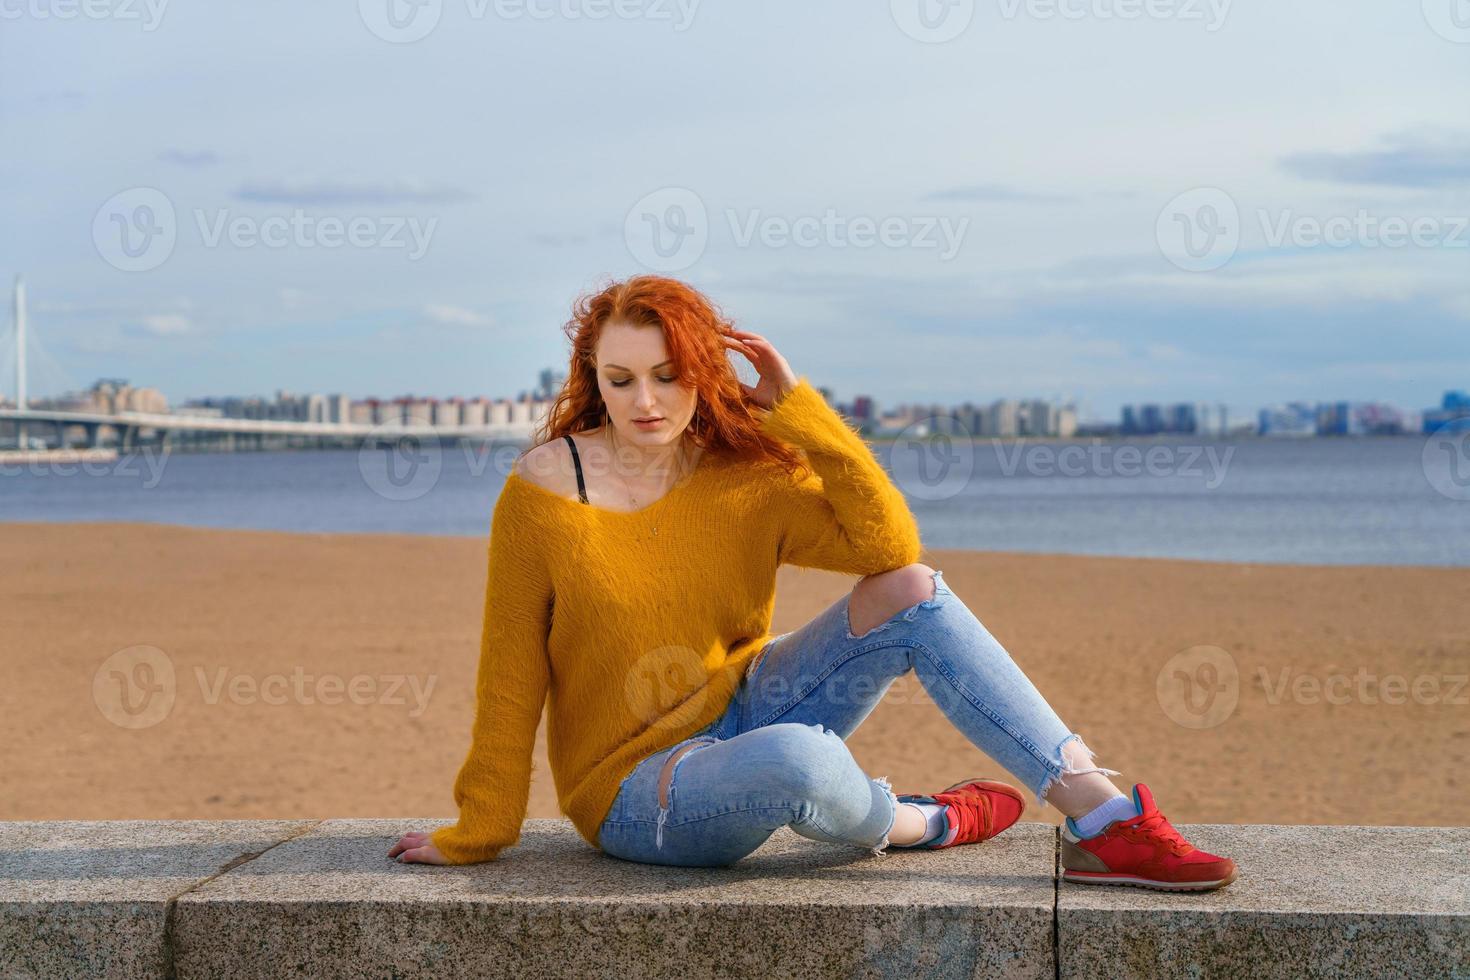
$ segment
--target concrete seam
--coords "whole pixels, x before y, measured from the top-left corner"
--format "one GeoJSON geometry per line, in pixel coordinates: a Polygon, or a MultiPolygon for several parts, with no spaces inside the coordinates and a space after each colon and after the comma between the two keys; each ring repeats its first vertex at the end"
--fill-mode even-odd
{"type": "Polygon", "coordinates": [[[1054,830],[1054,866],[1053,877],[1054,897],[1052,923],[1052,940],[1054,964],[1054,974],[1055,980],[1061,980],[1061,958],[1059,928],[1059,906],[1061,875],[1060,855],[1061,847],[1060,826],[1054,830]]]}
{"type": "Polygon", "coordinates": [[[299,831],[281,839],[259,851],[244,853],[230,860],[216,872],[197,881],[167,900],[165,911],[163,954],[164,961],[162,974],[165,980],[176,980],[175,953],[175,922],[177,902],[181,898],[204,885],[282,845],[310,832],[323,824],[326,819],[319,819],[299,831]]]}

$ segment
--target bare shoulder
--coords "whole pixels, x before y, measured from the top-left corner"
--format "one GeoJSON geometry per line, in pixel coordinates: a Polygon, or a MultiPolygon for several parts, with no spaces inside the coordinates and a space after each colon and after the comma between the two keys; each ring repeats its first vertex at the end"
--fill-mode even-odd
{"type": "Polygon", "coordinates": [[[527,481],[571,500],[577,500],[577,489],[574,466],[565,439],[559,438],[534,447],[516,459],[511,471],[527,481]]]}

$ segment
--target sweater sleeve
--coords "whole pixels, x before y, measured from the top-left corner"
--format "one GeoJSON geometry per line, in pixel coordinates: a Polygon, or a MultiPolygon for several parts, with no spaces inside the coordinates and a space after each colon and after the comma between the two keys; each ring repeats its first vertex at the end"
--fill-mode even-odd
{"type": "Polygon", "coordinates": [[[453,795],[460,812],[457,824],[437,829],[429,839],[452,865],[494,860],[500,851],[517,843],[527,809],[534,742],[549,685],[550,673],[547,645],[551,619],[552,592],[547,562],[526,488],[518,485],[519,475],[508,478],[494,509],[489,545],[488,570],[477,684],[477,705],[469,753],[454,783],[453,795]]]}
{"type": "Polygon", "coordinates": [[[922,547],[918,526],[904,497],[863,439],[803,376],[795,388],[780,397],[761,422],[764,433],[805,451],[812,473],[799,481],[786,478],[777,487],[773,507],[782,525],[778,562],[863,575],[878,573],[918,561],[922,547]]]}

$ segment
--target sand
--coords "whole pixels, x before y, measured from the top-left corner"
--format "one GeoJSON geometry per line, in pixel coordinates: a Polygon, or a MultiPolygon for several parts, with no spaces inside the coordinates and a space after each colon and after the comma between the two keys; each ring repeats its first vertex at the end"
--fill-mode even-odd
{"type": "MultiPolygon", "coordinates": [[[[469,741],[485,567],[483,540],[444,537],[224,531],[144,524],[0,524],[0,651],[9,679],[0,690],[0,729],[10,750],[0,774],[0,819],[423,817],[447,822],[455,816],[450,788],[469,741]],[[120,676],[132,679],[135,698],[120,698],[120,676]]],[[[935,549],[924,556],[1008,650],[1070,726],[1081,733],[1122,786],[1147,782],[1175,822],[1457,825],[1470,813],[1470,685],[1470,569],[1296,566],[990,553],[935,549]],[[1183,682],[1211,682],[1219,689],[1210,705],[1198,685],[1186,704],[1183,682]]],[[[888,776],[898,792],[931,792],[970,775],[1009,776],[952,728],[911,675],[898,681],[848,744],[867,773],[888,776]]],[[[850,589],[852,577],[787,567],[780,572],[775,631],[796,629],[850,589]]],[[[559,817],[542,728],[538,744],[529,817],[559,817]]],[[[1057,810],[1032,806],[1023,819],[1057,823],[1057,810]]]]}

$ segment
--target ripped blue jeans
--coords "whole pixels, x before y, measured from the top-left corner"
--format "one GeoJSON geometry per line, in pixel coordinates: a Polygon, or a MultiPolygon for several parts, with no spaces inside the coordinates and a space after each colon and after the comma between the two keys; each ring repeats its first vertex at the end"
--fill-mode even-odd
{"type": "Polygon", "coordinates": [[[1069,730],[1007,652],[944,582],[941,570],[932,573],[933,594],[858,637],[851,631],[848,593],[801,629],[772,638],[755,657],[722,717],[680,743],[647,757],[625,779],[599,831],[600,848],[608,855],[637,862],[687,866],[724,866],[752,853],[781,826],[813,840],[859,846],[883,856],[897,811],[896,798],[886,778],[865,775],[844,741],[874,709],[895,679],[914,670],[927,695],[969,740],[1034,792],[1038,803],[1061,776],[1088,772],[1119,773],[1102,767],[1074,768],[1062,753],[1065,743],[1079,741],[1072,756],[1092,762],[1092,753],[1069,730]]]}

